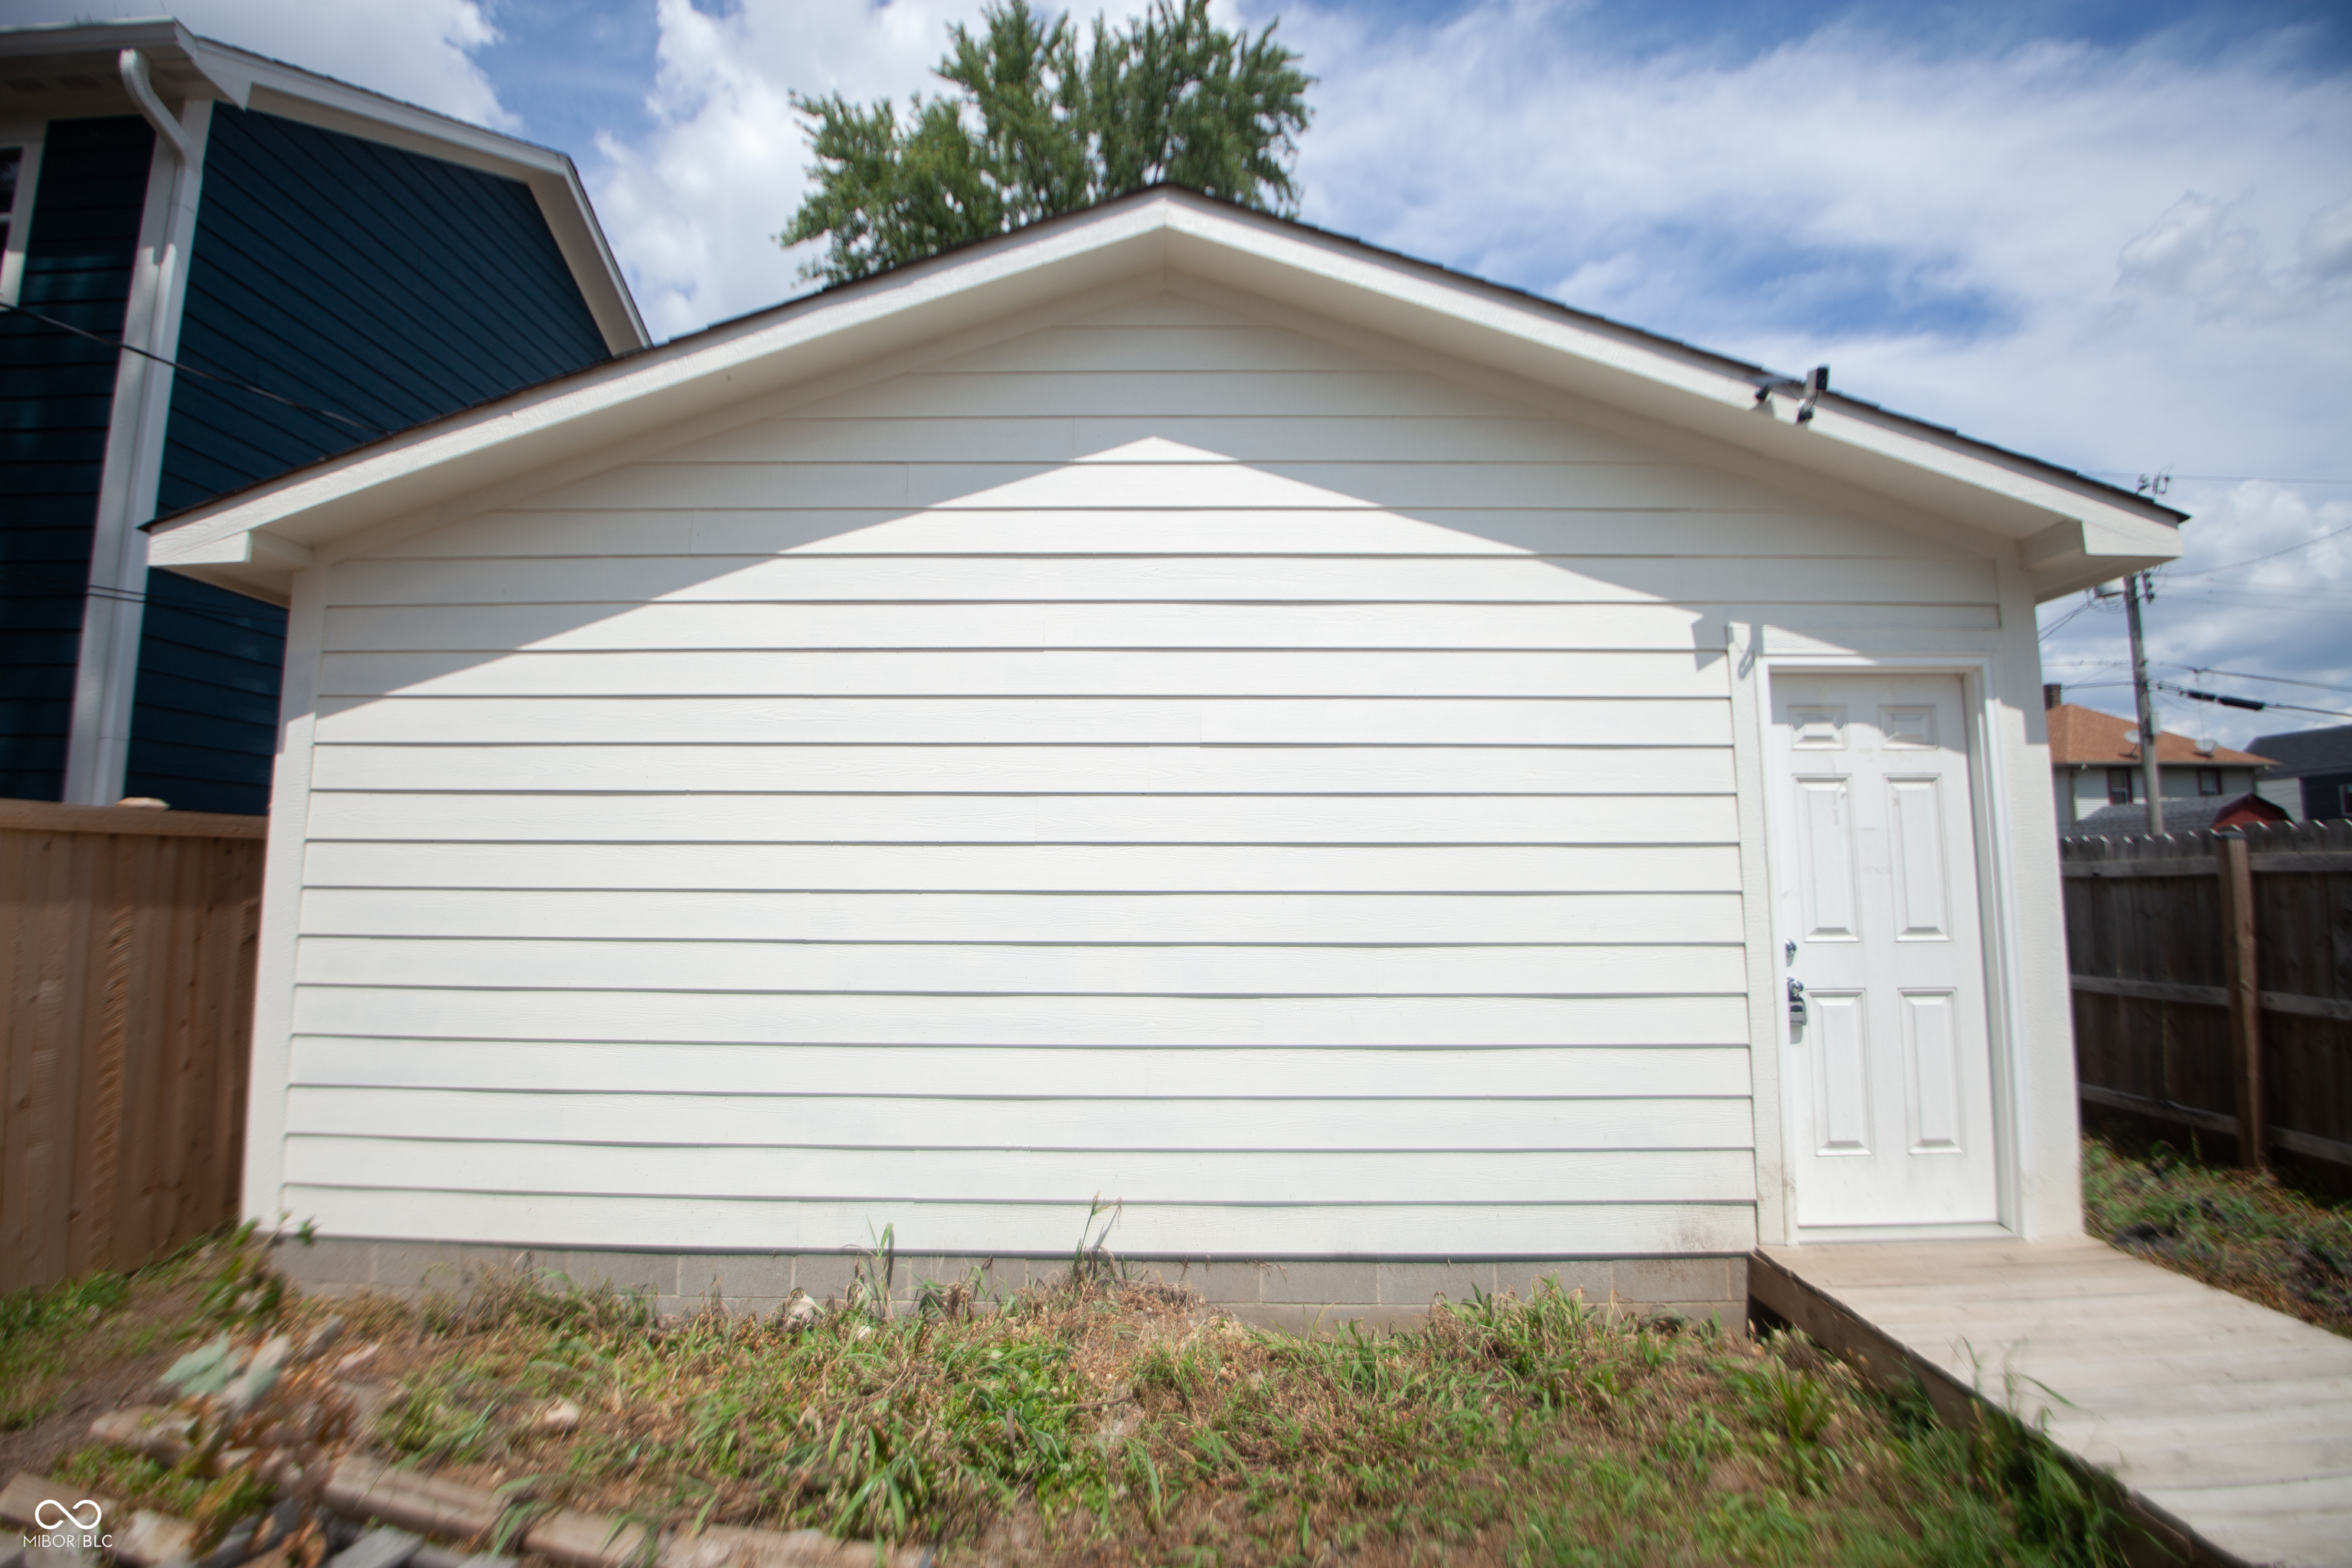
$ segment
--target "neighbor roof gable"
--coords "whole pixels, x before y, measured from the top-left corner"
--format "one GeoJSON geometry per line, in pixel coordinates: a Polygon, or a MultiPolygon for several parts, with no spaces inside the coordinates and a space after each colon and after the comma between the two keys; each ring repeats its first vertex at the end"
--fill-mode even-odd
{"type": "Polygon", "coordinates": [[[1569,395],[2020,542],[2040,597],[2064,592],[2177,555],[2179,513],[2084,478],[1832,393],[1821,397],[1809,423],[1797,422],[1797,401],[1760,369],[1297,224],[1186,192],[1160,187],[795,300],[462,412],[215,501],[155,527],[153,563],[278,599],[314,550],[394,519],[428,512],[540,468],[589,458],[653,427],[677,425],[1125,281],[1181,276],[1569,395]]]}
{"type": "MultiPolygon", "coordinates": [[[[2074,704],[2061,704],[2048,710],[2046,721],[2052,762],[2061,765],[2137,765],[2140,755],[2136,721],[2074,704]]],[[[2263,766],[2269,759],[2265,756],[2219,746],[2202,752],[2191,738],[2167,731],[2159,731],[2157,752],[2159,764],[2263,766]]]]}
{"type": "Polygon", "coordinates": [[[2298,776],[2352,769],[2352,725],[2338,725],[2301,731],[2279,733],[2260,737],[2252,743],[2277,764],[2273,772],[2281,776],[2298,776]]]}
{"type": "Polygon", "coordinates": [[[175,19],[165,18],[49,23],[0,28],[0,62],[5,66],[0,120],[21,112],[46,119],[140,112],[117,78],[121,50],[137,49],[148,63],[151,85],[165,109],[176,114],[190,100],[210,100],[268,113],[511,179],[529,187],[611,353],[640,350],[651,341],[573,164],[562,153],[194,34],[175,19]]]}

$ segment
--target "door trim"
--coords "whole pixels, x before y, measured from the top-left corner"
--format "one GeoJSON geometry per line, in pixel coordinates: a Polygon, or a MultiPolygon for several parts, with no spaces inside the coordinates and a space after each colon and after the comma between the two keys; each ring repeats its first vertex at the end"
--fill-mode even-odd
{"type": "Polygon", "coordinates": [[[1761,1026],[1752,1045],[1758,1124],[1759,1232],[1768,1244],[2000,1237],[2021,1235],[2017,1087],[2024,1079],[2016,1054],[2026,1037],[2015,947],[2015,885],[2003,768],[1995,765],[1998,736],[1988,697],[1996,688],[1993,654],[1764,652],[1761,626],[1735,624],[1729,630],[1735,703],[1735,776],[1739,785],[1755,787],[1759,810],[1742,813],[1743,836],[1759,835],[1754,847],[1743,845],[1743,880],[1759,889],[1763,909],[1747,920],[1751,974],[1762,978],[1750,995],[1750,1018],[1761,1026]],[[1773,673],[1944,675],[1958,678],[1969,740],[1969,766],[1992,1103],[1997,1224],[1808,1227],[1796,1225],[1794,1105],[1789,1070],[1790,1040],[1782,993],[1781,869],[1778,826],[1785,785],[1773,776],[1769,743],[1773,673]]]}

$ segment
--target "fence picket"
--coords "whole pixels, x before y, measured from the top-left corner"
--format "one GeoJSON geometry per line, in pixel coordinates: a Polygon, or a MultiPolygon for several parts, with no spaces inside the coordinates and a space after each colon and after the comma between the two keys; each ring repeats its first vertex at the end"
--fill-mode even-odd
{"type": "Polygon", "coordinates": [[[0,1022],[0,1292],[48,1284],[95,1268],[131,1268],[235,1217],[252,1005],[256,923],[266,825],[262,818],[0,800],[0,961],[10,984],[0,1022]]]}
{"type": "Polygon", "coordinates": [[[2352,1170],[2352,822],[2255,825],[2238,833],[2061,840],[2070,968],[2079,983],[2073,996],[2078,1080],[2085,1102],[2206,1130],[2252,1121],[2264,1130],[2243,1158],[2278,1148],[2352,1170]],[[2252,925],[2244,985],[2252,994],[2234,1017],[2230,999],[2236,973],[2228,934],[2252,925]],[[2220,858],[2225,854],[2243,863],[2242,913],[2225,891],[2220,858]]]}

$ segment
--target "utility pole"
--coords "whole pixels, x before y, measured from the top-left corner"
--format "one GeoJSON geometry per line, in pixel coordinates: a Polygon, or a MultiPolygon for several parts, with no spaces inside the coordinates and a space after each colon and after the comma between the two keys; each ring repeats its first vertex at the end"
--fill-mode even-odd
{"type": "Polygon", "coordinates": [[[2126,578],[2126,605],[2137,716],[2139,725],[2147,814],[2147,830],[2152,836],[2164,834],[2160,769],[2158,754],[2158,736],[2143,638],[2141,610],[2141,574],[2132,574],[2126,578]]]}

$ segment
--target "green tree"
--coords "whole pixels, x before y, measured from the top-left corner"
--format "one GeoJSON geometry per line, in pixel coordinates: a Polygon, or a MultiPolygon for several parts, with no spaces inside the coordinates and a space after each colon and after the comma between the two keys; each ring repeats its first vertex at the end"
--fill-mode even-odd
{"type": "Polygon", "coordinates": [[[825,257],[803,268],[805,277],[844,282],[1162,181],[1285,215],[1296,210],[1295,136],[1309,122],[1299,57],[1274,40],[1274,24],[1254,38],[1213,26],[1205,0],[1157,0],[1147,16],[1114,33],[1097,17],[1086,48],[1066,16],[1049,17],[1024,0],[1000,0],[984,10],[979,37],[957,24],[936,73],[961,91],[912,100],[904,121],[887,99],[862,108],[838,95],[793,100],[807,120],[816,184],[777,240],[787,246],[826,237],[825,257]]]}

